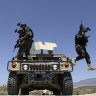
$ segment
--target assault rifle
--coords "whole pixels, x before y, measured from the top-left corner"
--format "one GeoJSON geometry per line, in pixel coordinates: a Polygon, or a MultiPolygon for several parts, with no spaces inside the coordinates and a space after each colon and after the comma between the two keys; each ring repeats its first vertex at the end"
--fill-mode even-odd
{"type": "Polygon", "coordinates": [[[16,48],[20,47],[24,42],[24,40],[18,39],[14,47],[13,53],[14,52],[16,48]]]}

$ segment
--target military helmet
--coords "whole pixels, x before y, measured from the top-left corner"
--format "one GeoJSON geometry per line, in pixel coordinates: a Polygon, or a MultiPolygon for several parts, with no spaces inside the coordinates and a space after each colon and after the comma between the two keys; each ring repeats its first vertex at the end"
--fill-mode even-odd
{"type": "Polygon", "coordinates": [[[24,27],[28,26],[24,23],[20,23],[20,22],[16,25],[19,26],[22,28],[26,28],[24,27]]]}
{"type": "Polygon", "coordinates": [[[25,29],[26,25],[27,24],[21,24],[20,27],[23,28],[24,27],[25,29]]]}

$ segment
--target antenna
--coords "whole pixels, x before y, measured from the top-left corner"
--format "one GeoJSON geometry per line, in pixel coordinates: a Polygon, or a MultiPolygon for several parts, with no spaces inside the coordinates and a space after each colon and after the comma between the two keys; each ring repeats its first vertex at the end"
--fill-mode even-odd
{"type": "Polygon", "coordinates": [[[81,26],[83,26],[82,21],[81,19],[81,26]]]}
{"type": "Polygon", "coordinates": [[[82,21],[81,19],[80,30],[83,30],[83,26],[82,21]]]}
{"type": "Polygon", "coordinates": [[[82,21],[81,19],[81,23],[82,25],[82,21]]]}

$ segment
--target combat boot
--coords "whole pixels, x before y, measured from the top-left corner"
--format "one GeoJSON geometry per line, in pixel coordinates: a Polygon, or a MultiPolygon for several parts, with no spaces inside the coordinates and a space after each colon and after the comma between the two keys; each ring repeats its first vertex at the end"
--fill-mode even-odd
{"type": "Polygon", "coordinates": [[[76,58],[72,59],[71,61],[73,64],[74,66],[76,63],[76,58]]]}
{"type": "Polygon", "coordinates": [[[95,68],[90,65],[92,64],[88,65],[88,70],[96,70],[96,68],[95,68]]]}

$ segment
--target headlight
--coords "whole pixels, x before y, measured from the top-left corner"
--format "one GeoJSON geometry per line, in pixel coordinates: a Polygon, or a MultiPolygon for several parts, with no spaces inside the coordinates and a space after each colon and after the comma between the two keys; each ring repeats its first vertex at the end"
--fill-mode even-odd
{"type": "Polygon", "coordinates": [[[52,64],[52,68],[54,71],[58,70],[58,66],[59,65],[55,64],[53,66],[52,64]]]}
{"type": "Polygon", "coordinates": [[[69,67],[69,63],[63,63],[65,64],[61,64],[62,69],[64,66],[64,68],[68,68],[69,67]]]}
{"type": "Polygon", "coordinates": [[[29,66],[27,65],[23,65],[23,70],[28,70],[29,68],[29,66]]]}
{"type": "Polygon", "coordinates": [[[8,70],[12,70],[15,71],[20,70],[20,62],[10,61],[8,65],[8,70]]]}
{"type": "Polygon", "coordinates": [[[19,64],[17,62],[13,62],[11,66],[13,67],[11,68],[17,68],[15,67],[19,64]]]}

